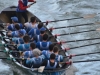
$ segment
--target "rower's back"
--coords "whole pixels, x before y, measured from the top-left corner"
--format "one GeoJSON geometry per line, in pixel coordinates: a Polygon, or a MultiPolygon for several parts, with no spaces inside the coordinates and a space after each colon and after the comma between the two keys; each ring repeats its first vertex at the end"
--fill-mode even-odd
{"type": "Polygon", "coordinates": [[[45,34],[43,36],[43,41],[40,41],[36,43],[36,47],[40,49],[41,51],[45,50],[49,50],[49,45],[53,43],[49,41],[46,40],[48,40],[48,36],[49,35],[45,34]]]}

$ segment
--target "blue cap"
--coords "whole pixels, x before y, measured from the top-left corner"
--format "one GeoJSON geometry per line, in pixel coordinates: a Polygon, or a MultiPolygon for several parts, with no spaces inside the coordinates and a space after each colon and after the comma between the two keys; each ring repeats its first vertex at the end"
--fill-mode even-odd
{"type": "Polygon", "coordinates": [[[11,17],[11,18],[14,22],[18,22],[18,18],[16,17],[11,17]]]}
{"type": "Polygon", "coordinates": [[[46,31],[46,28],[43,27],[39,30],[42,31],[46,31]]]}
{"type": "Polygon", "coordinates": [[[24,32],[23,31],[19,31],[19,33],[22,37],[24,34],[24,32]]]}

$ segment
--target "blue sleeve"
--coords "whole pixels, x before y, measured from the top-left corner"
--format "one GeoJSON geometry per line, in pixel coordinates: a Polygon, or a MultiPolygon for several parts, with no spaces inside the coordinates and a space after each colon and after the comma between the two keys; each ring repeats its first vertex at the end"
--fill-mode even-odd
{"type": "Polygon", "coordinates": [[[20,45],[16,48],[18,48],[18,50],[23,51],[22,45],[20,45]]]}
{"type": "Polygon", "coordinates": [[[23,29],[24,28],[22,23],[18,23],[20,24],[20,28],[23,29]]]}
{"type": "Polygon", "coordinates": [[[10,24],[8,27],[8,30],[12,30],[12,28],[10,24]]]}

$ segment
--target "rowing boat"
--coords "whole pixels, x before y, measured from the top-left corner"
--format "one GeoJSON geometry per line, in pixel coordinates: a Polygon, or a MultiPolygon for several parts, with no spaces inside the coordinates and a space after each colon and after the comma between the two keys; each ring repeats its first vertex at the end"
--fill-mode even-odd
{"type": "MultiPolygon", "coordinates": [[[[41,73],[39,72],[35,69],[33,69],[29,68],[18,62],[18,60],[14,59],[12,60],[19,66],[27,71],[31,72],[32,74],[32,75],[36,74],[43,75],[51,75],[52,72],[59,72],[59,75],[65,75],[65,71],[71,66],[67,64],[63,64],[61,65],[64,66],[59,69],[49,70],[45,70],[41,73]]],[[[15,16],[16,16],[16,10],[15,6],[10,6],[12,7],[8,7],[3,10],[2,11],[0,15],[0,24],[10,23],[11,22],[10,17],[15,16]]],[[[64,57],[68,55],[67,54],[63,49],[64,49],[62,45],[61,44],[57,44],[57,45],[59,49],[60,51],[61,49],[60,54],[64,56],[64,57]]],[[[50,39],[50,41],[55,42],[59,42],[59,40],[57,38],[53,37],[50,39]]],[[[27,11],[28,19],[29,20],[31,16],[36,16],[31,13],[32,12],[27,11]]],[[[53,33],[45,26],[44,26],[47,30],[48,35],[53,35],[53,33]]],[[[11,42],[9,41],[11,40],[7,39],[2,39],[2,43],[7,43],[5,42],[7,41],[11,42]],[[5,41],[3,40],[7,40],[5,41]]],[[[67,58],[64,58],[63,62],[69,61],[69,58],[65,57],[67,58]]],[[[4,33],[5,36],[6,33],[5,32],[1,32],[0,34],[2,37],[4,33]]],[[[14,57],[10,52],[9,55],[11,58],[15,58],[14,57]]],[[[5,48],[7,51],[10,50],[9,47],[6,46],[5,48]]],[[[38,19],[37,17],[37,22],[42,22],[38,19]]],[[[22,17],[22,20],[24,23],[23,19],[22,17]]]]}

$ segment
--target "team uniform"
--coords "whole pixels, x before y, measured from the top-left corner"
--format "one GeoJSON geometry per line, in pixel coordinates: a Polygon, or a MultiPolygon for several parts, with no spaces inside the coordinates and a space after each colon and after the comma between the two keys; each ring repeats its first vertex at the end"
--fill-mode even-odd
{"type": "MultiPolygon", "coordinates": [[[[49,61],[51,60],[45,60],[41,65],[41,66],[45,66],[45,69],[55,69],[60,67],[59,64],[60,63],[55,62],[53,63],[49,61]]],[[[53,73],[49,73],[52,75],[59,75],[59,72],[51,72],[53,73]]]]}
{"type": "Polygon", "coordinates": [[[50,59],[50,55],[54,52],[50,52],[49,50],[43,50],[42,52],[42,56],[43,54],[46,60],[50,59]]]}
{"type": "Polygon", "coordinates": [[[61,55],[56,55],[55,61],[56,60],[58,62],[62,62],[63,60],[63,56],[61,55]]]}
{"type": "Polygon", "coordinates": [[[33,28],[28,32],[28,36],[29,34],[31,38],[35,36],[36,35],[40,35],[40,30],[37,28],[33,28]]]}
{"type": "Polygon", "coordinates": [[[16,44],[24,44],[24,42],[23,38],[18,37],[14,37],[13,39],[12,37],[12,42],[14,42],[16,44]]]}
{"type": "Polygon", "coordinates": [[[49,45],[52,44],[52,43],[48,41],[49,42],[38,42],[36,43],[36,47],[40,49],[41,51],[45,50],[49,50],[49,45]]]}
{"type": "Polygon", "coordinates": [[[26,43],[28,44],[21,44],[17,46],[17,49],[21,51],[28,51],[30,48],[30,43],[26,43]]]}
{"type": "Polygon", "coordinates": [[[42,56],[38,56],[40,57],[35,58],[37,57],[32,57],[34,58],[28,59],[26,61],[26,65],[27,63],[28,67],[39,68],[43,61],[43,60],[42,56]]]}
{"type": "MultiPolygon", "coordinates": [[[[15,25],[13,24],[11,24],[6,28],[11,31],[15,31],[16,29],[15,30],[15,25]]],[[[20,26],[20,29],[23,29],[23,25],[20,23],[17,24],[20,26]]]]}
{"type": "Polygon", "coordinates": [[[26,33],[25,29],[19,29],[21,30],[13,31],[11,32],[11,36],[14,37],[19,37],[21,33],[22,34],[25,35],[26,33]]]}
{"type": "Polygon", "coordinates": [[[43,27],[39,29],[37,28],[33,28],[28,32],[28,36],[29,34],[31,38],[35,36],[36,35],[40,35],[40,31],[44,30],[46,28],[43,27]]]}
{"type": "Polygon", "coordinates": [[[29,51],[25,51],[24,54],[23,52],[24,58],[30,58],[34,57],[34,56],[31,50],[29,51]]]}
{"type": "Polygon", "coordinates": [[[34,39],[36,42],[43,41],[42,35],[36,35],[35,34],[34,39]]]}

